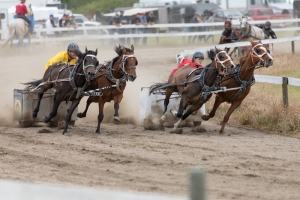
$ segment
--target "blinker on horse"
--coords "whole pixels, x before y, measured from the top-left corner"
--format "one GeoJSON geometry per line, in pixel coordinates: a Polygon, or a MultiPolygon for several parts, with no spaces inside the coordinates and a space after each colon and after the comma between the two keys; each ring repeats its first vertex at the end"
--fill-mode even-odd
{"type": "Polygon", "coordinates": [[[44,74],[43,79],[36,81],[25,83],[29,88],[39,89],[37,105],[32,114],[33,117],[36,118],[39,111],[40,103],[44,93],[51,88],[55,88],[54,103],[51,113],[46,117],[45,116],[44,122],[49,122],[52,118],[56,116],[58,107],[62,101],[72,101],[71,107],[69,108],[64,129],[63,134],[67,133],[68,125],[71,119],[72,114],[74,110],[78,105],[80,101],[83,96],[83,92],[95,79],[95,69],[98,65],[97,52],[99,51],[92,51],[86,49],[84,54],[80,55],[77,62],[76,66],[70,66],[66,63],[58,63],[51,66],[46,70],[44,74]]]}
{"type": "Polygon", "coordinates": [[[165,90],[164,111],[162,116],[160,120],[161,125],[163,125],[165,121],[166,117],[166,113],[169,102],[170,97],[173,92],[178,92],[181,96],[180,104],[178,111],[171,110],[171,112],[177,117],[181,119],[178,122],[174,124],[174,128],[172,132],[176,133],[180,133],[183,131],[178,129],[179,125],[192,113],[199,110],[203,104],[211,98],[212,92],[217,88],[216,81],[217,77],[227,75],[234,66],[232,59],[228,56],[227,51],[221,50],[215,48],[207,52],[208,56],[212,62],[203,69],[196,69],[190,66],[185,66],[177,70],[176,73],[169,77],[168,83],[160,83],[150,86],[150,94],[160,91],[165,90]],[[187,109],[188,105],[190,107],[187,109]]]}
{"type": "Polygon", "coordinates": [[[76,115],[80,118],[86,117],[87,112],[90,104],[94,102],[98,102],[99,109],[98,122],[97,126],[96,133],[100,134],[100,126],[102,121],[104,117],[103,109],[106,102],[114,101],[114,107],[115,111],[114,116],[114,120],[118,123],[120,123],[119,110],[119,105],[123,97],[123,93],[126,87],[126,83],[128,80],[133,82],[137,78],[136,71],[136,66],[139,64],[134,54],[134,47],[132,44],[131,49],[119,45],[115,47],[115,51],[118,55],[108,64],[97,69],[97,84],[91,86],[87,88],[86,94],[92,94],[96,91],[101,96],[90,96],[86,103],[86,107],[83,113],[79,113],[76,115]]]}
{"type": "Polygon", "coordinates": [[[208,115],[203,115],[202,119],[206,121],[214,117],[217,110],[221,103],[226,102],[231,103],[231,105],[223,119],[222,123],[221,121],[222,126],[219,132],[220,134],[224,132],[225,126],[234,110],[239,106],[249,93],[252,85],[254,84],[255,79],[253,74],[256,66],[263,66],[267,68],[273,64],[273,59],[261,42],[255,42],[251,41],[251,48],[249,48],[246,56],[240,58],[240,64],[238,65],[234,74],[231,78],[225,77],[221,82],[219,86],[229,88],[237,88],[237,90],[233,90],[222,93],[218,93],[215,98],[215,102],[211,111],[208,115]]]}

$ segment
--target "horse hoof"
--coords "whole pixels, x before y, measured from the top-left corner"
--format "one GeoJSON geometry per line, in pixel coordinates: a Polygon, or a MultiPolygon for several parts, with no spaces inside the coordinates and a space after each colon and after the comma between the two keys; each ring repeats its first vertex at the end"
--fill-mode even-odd
{"type": "Polygon", "coordinates": [[[177,116],[177,111],[173,109],[171,109],[170,111],[176,118],[177,116]]]}
{"type": "Polygon", "coordinates": [[[209,118],[209,116],[207,115],[203,115],[202,114],[201,119],[207,121],[209,118]]]}
{"type": "Polygon", "coordinates": [[[199,126],[200,126],[202,122],[200,121],[195,121],[193,122],[194,126],[194,127],[199,126]]]}
{"type": "Polygon", "coordinates": [[[32,117],[35,118],[37,117],[37,112],[33,112],[32,117]]]}
{"type": "Polygon", "coordinates": [[[65,136],[68,136],[70,134],[66,131],[65,133],[65,130],[62,134],[65,136]]]}
{"type": "Polygon", "coordinates": [[[44,123],[48,123],[50,120],[49,121],[48,117],[45,117],[43,120],[44,123]]]}
{"type": "Polygon", "coordinates": [[[160,126],[161,125],[163,125],[165,121],[161,119],[159,119],[160,126]]]}
{"type": "Polygon", "coordinates": [[[180,129],[176,128],[178,129],[173,129],[169,132],[172,134],[182,134],[183,133],[183,129],[180,129]]]}
{"type": "Polygon", "coordinates": [[[77,116],[77,117],[82,118],[86,117],[86,115],[82,113],[78,113],[77,116]]]}
{"type": "Polygon", "coordinates": [[[98,130],[96,130],[95,134],[100,134],[100,131],[98,130]]]}
{"type": "Polygon", "coordinates": [[[120,124],[121,122],[119,117],[118,116],[114,116],[114,121],[116,124],[120,124]]]}

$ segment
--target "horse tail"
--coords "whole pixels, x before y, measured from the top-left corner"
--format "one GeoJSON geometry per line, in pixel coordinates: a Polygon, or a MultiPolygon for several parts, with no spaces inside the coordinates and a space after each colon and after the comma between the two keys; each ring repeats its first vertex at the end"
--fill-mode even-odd
{"type": "Polygon", "coordinates": [[[2,48],[6,46],[10,41],[12,41],[16,33],[16,29],[15,26],[12,26],[12,29],[10,29],[10,37],[6,40],[2,46],[2,48]]]}
{"type": "Polygon", "coordinates": [[[160,90],[160,92],[165,92],[168,86],[166,86],[170,84],[168,83],[156,83],[152,85],[151,84],[149,91],[149,95],[153,93],[158,90],[160,90]]]}
{"type": "Polygon", "coordinates": [[[40,80],[35,80],[30,82],[24,83],[21,84],[26,85],[25,90],[31,90],[36,88],[37,87],[43,82],[41,78],[40,80]]]}

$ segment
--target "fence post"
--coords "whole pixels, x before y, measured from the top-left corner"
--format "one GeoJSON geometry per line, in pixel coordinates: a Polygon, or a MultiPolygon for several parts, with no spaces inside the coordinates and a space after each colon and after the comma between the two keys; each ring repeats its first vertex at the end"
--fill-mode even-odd
{"type": "Polygon", "coordinates": [[[190,196],[190,200],[206,200],[206,174],[204,170],[198,169],[192,169],[190,172],[190,181],[189,186],[190,196]]]}
{"type": "Polygon", "coordinates": [[[288,78],[286,77],[281,77],[283,78],[282,89],[283,97],[283,101],[284,107],[288,107],[288,78]]]}
{"type": "Polygon", "coordinates": [[[294,41],[291,41],[292,53],[293,54],[295,54],[295,48],[294,41]]]}

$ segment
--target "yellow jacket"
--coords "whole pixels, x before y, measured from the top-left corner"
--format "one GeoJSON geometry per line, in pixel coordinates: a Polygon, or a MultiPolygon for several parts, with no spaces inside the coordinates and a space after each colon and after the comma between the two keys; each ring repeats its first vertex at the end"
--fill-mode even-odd
{"type": "Polygon", "coordinates": [[[73,59],[68,62],[68,52],[66,51],[62,51],[60,52],[50,59],[48,61],[44,69],[46,71],[49,67],[50,66],[56,63],[61,62],[65,62],[70,64],[71,65],[75,65],[76,62],[78,58],[73,59]]]}

